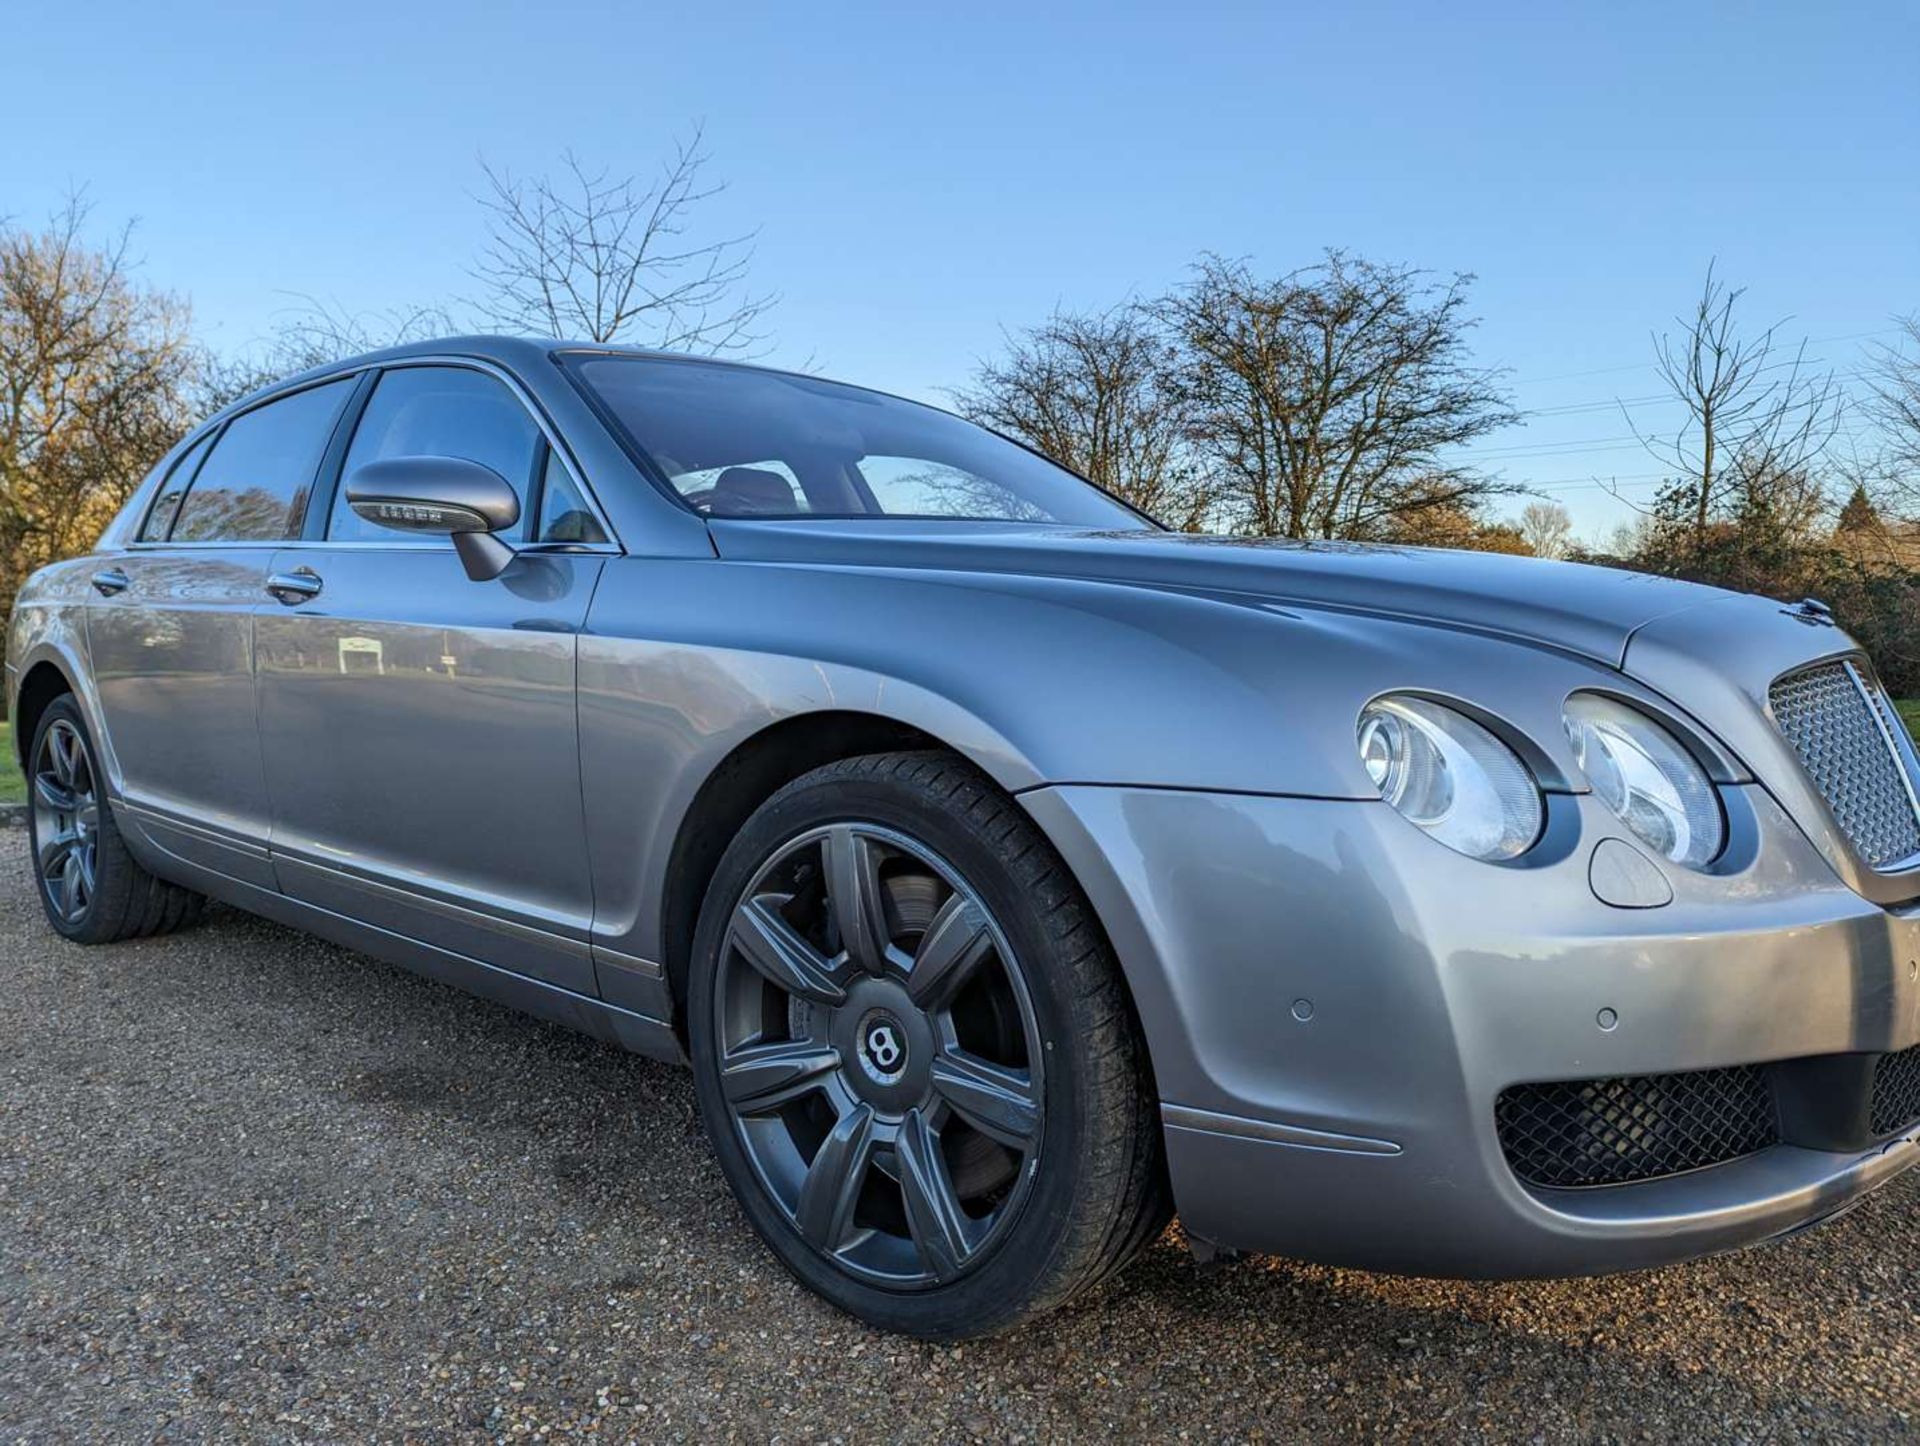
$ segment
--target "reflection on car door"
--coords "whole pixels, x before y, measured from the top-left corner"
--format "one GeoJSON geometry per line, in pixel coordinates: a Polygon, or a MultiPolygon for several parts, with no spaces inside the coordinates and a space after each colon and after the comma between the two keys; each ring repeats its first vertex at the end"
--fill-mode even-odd
{"type": "Polygon", "coordinates": [[[346,379],[304,389],[241,414],[191,447],[168,474],[133,546],[102,559],[88,613],[88,635],[106,742],[121,772],[125,808],[134,826],[156,843],[191,862],[268,888],[275,882],[266,847],[270,819],[262,757],[255,724],[252,628],[273,556],[301,515],[334,426],[355,381],[346,379]]]}
{"type": "MultiPolygon", "coordinates": [[[[419,940],[584,993],[595,992],[587,938],[593,910],[582,819],[575,699],[576,640],[605,557],[582,550],[524,550],[497,580],[471,582],[450,545],[376,527],[351,513],[340,482],[316,536],[278,553],[273,568],[300,585],[263,611],[256,626],[258,716],[273,815],[272,845],[281,885],[287,894],[419,940]]],[[[395,367],[382,374],[367,400],[340,473],[392,455],[451,455],[485,463],[523,492],[523,520],[509,540],[537,539],[531,485],[545,465],[549,445],[524,405],[502,380],[482,370],[437,365],[395,367]]]]}

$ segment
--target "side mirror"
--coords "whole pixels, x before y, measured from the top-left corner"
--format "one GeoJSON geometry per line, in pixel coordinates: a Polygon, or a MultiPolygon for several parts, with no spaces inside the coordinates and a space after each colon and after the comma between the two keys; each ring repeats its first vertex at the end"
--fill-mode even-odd
{"type": "Polygon", "coordinates": [[[383,459],[356,469],[346,482],[348,504],[360,518],[395,530],[451,536],[470,580],[489,581],[504,571],[515,555],[511,547],[494,534],[512,527],[520,517],[520,499],[505,478],[487,466],[467,459],[439,456],[412,456],[383,459]]]}

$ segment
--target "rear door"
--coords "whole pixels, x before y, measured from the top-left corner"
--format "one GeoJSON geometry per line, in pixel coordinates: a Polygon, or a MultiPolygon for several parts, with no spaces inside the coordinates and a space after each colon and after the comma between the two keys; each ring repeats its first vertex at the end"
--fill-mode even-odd
{"type": "Polygon", "coordinates": [[[127,807],[137,827],[158,843],[192,862],[269,888],[275,881],[266,850],[270,819],[262,755],[255,721],[253,625],[275,552],[300,523],[332,432],[357,381],[346,377],[289,393],[237,415],[186,452],[164,483],[133,544],[101,563],[88,613],[89,642],[105,732],[121,771],[127,807]]]}
{"type": "Polygon", "coordinates": [[[513,483],[522,496],[522,523],[508,536],[521,553],[497,580],[472,582],[448,542],[378,527],[353,514],[337,477],[302,539],[274,559],[278,598],[257,621],[259,719],[273,816],[272,847],[282,887],[296,897],[452,951],[584,993],[595,992],[588,940],[593,903],[585,850],[575,703],[576,640],[608,551],[607,533],[527,401],[505,375],[476,365],[400,364],[382,372],[366,399],[338,474],[393,456],[448,455],[484,463],[513,483]]]}

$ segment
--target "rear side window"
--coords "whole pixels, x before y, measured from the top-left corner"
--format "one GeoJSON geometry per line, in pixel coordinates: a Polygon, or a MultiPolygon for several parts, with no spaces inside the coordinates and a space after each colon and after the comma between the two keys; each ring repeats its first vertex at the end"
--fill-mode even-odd
{"type": "Polygon", "coordinates": [[[145,542],[165,541],[170,533],[181,503],[216,433],[210,429],[176,464],[165,480],[141,530],[138,540],[145,542]]]}
{"type": "Polygon", "coordinates": [[[542,436],[536,423],[509,388],[488,374],[470,368],[421,366],[391,369],[380,377],[355,430],[331,511],[327,535],[330,540],[399,542],[404,534],[363,520],[347,505],[348,484],[358,468],[383,459],[406,456],[449,456],[485,464],[506,479],[521,497],[522,516],[514,528],[500,535],[509,542],[523,539],[527,528],[527,496],[542,436]]]}
{"type": "Polygon", "coordinates": [[[355,383],[351,377],[307,389],[245,412],[228,423],[186,493],[169,535],[174,542],[272,541],[284,538],[303,509],[339,413],[355,383]]]}

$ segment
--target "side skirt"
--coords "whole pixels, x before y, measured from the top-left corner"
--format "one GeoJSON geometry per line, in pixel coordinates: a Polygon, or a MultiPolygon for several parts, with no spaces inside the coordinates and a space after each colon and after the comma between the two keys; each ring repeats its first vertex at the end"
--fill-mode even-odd
{"type": "Polygon", "coordinates": [[[671,1023],[557,987],[470,957],[445,950],[208,869],[178,855],[123,823],[122,834],[142,864],[157,874],[245,911],[400,966],[415,973],[655,1059],[683,1064],[686,1057],[671,1023]]]}

